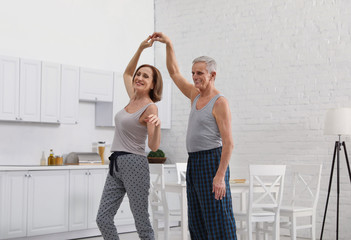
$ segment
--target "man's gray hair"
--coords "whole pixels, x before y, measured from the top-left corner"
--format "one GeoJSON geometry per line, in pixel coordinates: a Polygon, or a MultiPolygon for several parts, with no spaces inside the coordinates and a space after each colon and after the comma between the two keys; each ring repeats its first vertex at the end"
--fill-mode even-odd
{"type": "Polygon", "coordinates": [[[213,58],[206,56],[201,56],[196,58],[195,58],[192,63],[193,64],[200,62],[205,62],[207,66],[207,69],[209,73],[216,72],[217,67],[217,63],[216,62],[213,58]]]}

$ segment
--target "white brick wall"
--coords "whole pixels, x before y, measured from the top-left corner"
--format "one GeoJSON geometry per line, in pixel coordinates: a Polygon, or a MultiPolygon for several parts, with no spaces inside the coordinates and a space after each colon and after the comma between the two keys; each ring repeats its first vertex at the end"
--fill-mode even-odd
{"type": "MultiPolygon", "coordinates": [[[[191,62],[196,56],[209,55],[217,60],[219,67],[217,75],[216,86],[229,100],[232,113],[232,124],[235,147],[230,165],[233,177],[241,177],[250,163],[277,163],[281,164],[304,163],[324,163],[323,174],[317,221],[317,236],[319,237],[329,178],[333,148],[336,137],[323,135],[324,116],[327,109],[335,107],[351,107],[351,1],[345,0],[336,1],[270,0],[218,0],[214,1],[204,0],[155,0],[155,30],[165,32],[173,41],[178,61],[183,74],[191,81],[191,62]]],[[[174,85],[172,92],[172,130],[163,130],[161,146],[173,162],[186,161],[185,136],[190,103],[174,85]]],[[[341,160],[340,239],[348,239],[351,234],[351,193],[351,188],[343,155],[341,160]]],[[[335,239],[336,189],[332,190],[324,239],[335,239]]],[[[168,77],[165,61],[165,46],[156,42],[155,53],[155,61],[165,77],[168,77]]],[[[349,137],[345,142],[351,147],[349,137]]],[[[334,188],[337,182],[334,176],[334,188]]]]}

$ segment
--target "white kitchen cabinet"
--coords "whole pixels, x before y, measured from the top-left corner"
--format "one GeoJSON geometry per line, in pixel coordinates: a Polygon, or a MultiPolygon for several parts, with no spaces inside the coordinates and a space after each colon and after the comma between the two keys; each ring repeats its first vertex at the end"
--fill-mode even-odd
{"type": "Polygon", "coordinates": [[[20,99],[19,104],[19,115],[17,120],[23,121],[38,122],[40,121],[40,113],[41,91],[41,62],[36,60],[20,59],[20,74],[19,95],[20,99]]]}
{"type": "Polygon", "coordinates": [[[70,170],[70,197],[69,226],[69,231],[79,230],[87,228],[87,220],[88,210],[87,212],[88,204],[88,170],[70,170]]]}
{"type": "Polygon", "coordinates": [[[12,57],[8,57],[0,56],[0,120],[17,120],[19,113],[19,58],[12,57]]]}
{"type": "Polygon", "coordinates": [[[115,126],[114,117],[118,111],[122,109],[128,104],[130,99],[128,95],[125,87],[123,78],[123,74],[115,72],[114,74],[113,95],[113,102],[97,102],[95,108],[95,125],[98,126],[106,127],[111,126],[115,126]]]}
{"type": "Polygon", "coordinates": [[[44,62],[42,64],[42,72],[41,95],[41,122],[56,123],[60,123],[60,103],[61,97],[60,93],[61,77],[61,64],[44,62]]]}
{"type": "Polygon", "coordinates": [[[113,98],[113,72],[107,71],[97,70],[93,69],[81,68],[80,71],[80,101],[89,101],[100,102],[98,101],[107,102],[112,102],[113,98]]]}
{"type": "Polygon", "coordinates": [[[106,177],[106,170],[102,169],[95,169],[91,170],[70,170],[70,204],[69,227],[69,231],[80,230],[91,228],[97,228],[96,222],[96,218],[103,189],[106,177]]]}
{"type": "Polygon", "coordinates": [[[31,236],[55,233],[68,231],[69,182],[69,172],[64,170],[58,170],[54,171],[29,171],[28,194],[28,209],[27,232],[27,236],[31,236]]]}
{"type": "Polygon", "coordinates": [[[0,172],[1,181],[0,186],[1,195],[0,196],[0,208],[1,212],[0,217],[0,239],[16,238],[20,237],[31,236],[61,232],[68,230],[68,211],[69,175],[67,171],[13,171],[9,172],[0,172]]]}
{"type": "MultiPolygon", "coordinates": [[[[107,165],[100,166],[44,166],[32,167],[20,166],[12,167],[0,166],[0,240],[16,238],[45,239],[74,239],[80,236],[94,236],[99,233],[96,223],[96,217],[108,169],[107,165]]],[[[116,225],[120,232],[135,231],[135,227],[133,217],[129,207],[128,199],[126,196],[116,216],[116,225]]]]}
{"type": "Polygon", "coordinates": [[[0,172],[0,213],[0,239],[17,238],[26,236],[27,230],[26,226],[27,222],[27,209],[28,175],[26,171],[15,171],[11,172],[0,172]]]}
{"type": "Polygon", "coordinates": [[[62,65],[61,72],[61,101],[60,122],[66,124],[77,124],[78,120],[79,102],[79,67],[64,65],[62,65]]]}
{"type": "Polygon", "coordinates": [[[0,57],[0,94],[1,92],[0,101],[0,120],[14,120],[23,121],[40,122],[40,106],[41,74],[41,61],[14,58],[10,57],[0,57]]]}
{"type": "Polygon", "coordinates": [[[89,178],[88,205],[88,228],[97,228],[96,219],[97,214],[102,194],[106,178],[106,171],[102,170],[89,170],[89,178]]]}
{"type": "Polygon", "coordinates": [[[43,62],[42,64],[40,61],[0,56],[0,120],[9,120],[35,122],[61,123],[76,124],[78,120],[79,100],[79,67],[63,65],[61,70],[61,64],[43,62]]]}

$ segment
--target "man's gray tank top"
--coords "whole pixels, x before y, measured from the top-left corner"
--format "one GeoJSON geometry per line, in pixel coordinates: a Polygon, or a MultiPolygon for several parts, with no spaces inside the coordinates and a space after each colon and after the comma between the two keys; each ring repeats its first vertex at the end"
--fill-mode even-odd
{"type": "Polygon", "coordinates": [[[147,133],[147,127],[143,125],[139,122],[139,118],[149,105],[153,104],[155,103],[149,103],[133,113],[128,113],[124,108],[116,114],[114,119],[115,121],[115,133],[111,149],[112,152],[117,151],[123,151],[140,155],[146,156],[145,149],[145,144],[147,133]]]}
{"type": "Polygon", "coordinates": [[[186,142],[187,152],[195,152],[207,150],[215,148],[222,146],[222,141],[216,120],[212,113],[213,107],[217,99],[224,95],[218,94],[209,101],[202,109],[198,110],[196,108],[196,104],[200,96],[200,95],[196,96],[193,102],[190,113],[189,118],[187,133],[186,142]]]}

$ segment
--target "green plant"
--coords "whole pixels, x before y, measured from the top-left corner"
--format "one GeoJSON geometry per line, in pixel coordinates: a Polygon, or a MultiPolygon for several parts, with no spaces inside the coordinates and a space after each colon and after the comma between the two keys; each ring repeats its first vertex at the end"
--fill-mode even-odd
{"type": "Polygon", "coordinates": [[[152,151],[149,152],[147,156],[148,157],[165,157],[165,153],[160,149],[159,148],[156,152],[152,151]]]}

